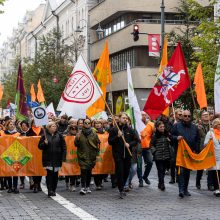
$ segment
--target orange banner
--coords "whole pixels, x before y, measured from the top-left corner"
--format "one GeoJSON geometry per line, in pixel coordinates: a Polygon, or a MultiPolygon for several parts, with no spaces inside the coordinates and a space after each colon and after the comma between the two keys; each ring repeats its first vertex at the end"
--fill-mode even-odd
{"type": "Polygon", "coordinates": [[[212,140],[208,143],[208,145],[198,154],[193,153],[192,151],[185,141],[183,139],[179,141],[178,148],[177,156],[176,161],[176,166],[179,166],[187,168],[193,170],[201,170],[210,168],[216,165],[215,154],[214,148],[214,144],[212,140]]]}
{"type": "Polygon", "coordinates": [[[40,139],[40,137],[17,137],[17,138],[9,136],[2,136],[4,137],[0,137],[0,172],[0,176],[42,176],[46,175],[46,173],[42,166],[41,157],[42,159],[42,153],[38,148],[38,143],[40,139]]]}
{"type": "MultiPolygon", "coordinates": [[[[41,137],[19,137],[17,138],[9,136],[0,137],[0,176],[45,176],[46,172],[42,166],[42,151],[38,149],[38,144],[41,137]]],[[[108,134],[98,135],[101,142],[99,155],[97,159],[96,165],[93,170],[93,174],[110,174],[114,173],[114,161],[112,155],[112,148],[108,144],[108,134]]],[[[80,169],[78,164],[77,153],[77,149],[74,145],[74,137],[70,136],[65,137],[67,148],[67,155],[66,160],[63,164],[59,174],[62,175],[80,175],[80,169]]]]}

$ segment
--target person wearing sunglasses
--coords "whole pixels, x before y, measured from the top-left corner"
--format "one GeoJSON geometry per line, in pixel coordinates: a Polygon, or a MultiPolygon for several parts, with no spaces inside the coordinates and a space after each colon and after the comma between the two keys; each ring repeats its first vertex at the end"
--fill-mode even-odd
{"type": "MultiPolygon", "coordinates": [[[[177,122],[173,127],[172,132],[173,138],[175,142],[175,146],[174,146],[177,153],[178,144],[178,140],[184,139],[188,145],[194,153],[199,153],[200,145],[200,139],[199,130],[197,126],[192,122],[192,118],[191,114],[189,110],[184,110],[182,113],[182,118],[181,122],[177,122]]],[[[179,197],[182,198],[185,196],[191,196],[191,195],[188,190],[188,187],[190,175],[190,170],[183,167],[180,167],[180,174],[178,178],[179,193],[179,197]]]]}
{"type": "Polygon", "coordinates": [[[77,134],[74,142],[77,149],[78,162],[81,170],[81,185],[82,187],[79,194],[84,195],[88,193],[91,193],[90,186],[92,171],[92,170],[96,163],[96,158],[99,152],[100,148],[100,141],[96,132],[91,126],[91,120],[89,119],[85,119],[84,118],[83,123],[82,131],[79,131],[77,134]]]}

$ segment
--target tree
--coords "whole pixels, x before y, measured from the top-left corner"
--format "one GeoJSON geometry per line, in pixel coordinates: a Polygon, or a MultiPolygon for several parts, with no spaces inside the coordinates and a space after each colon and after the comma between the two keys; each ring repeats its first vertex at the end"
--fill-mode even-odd
{"type": "MultiPolygon", "coordinates": [[[[6,0],[0,0],[0,6],[3,6],[5,1],[6,0]]],[[[0,9],[0,13],[3,13],[2,9],[1,11],[0,9]]]]}
{"type": "MultiPolygon", "coordinates": [[[[180,5],[177,9],[181,20],[184,20],[184,27],[179,28],[175,30],[169,34],[169,41],[172,46],[175,46],[178,41],[180,41],[183,47],[184,54],[186,59],[192,83],[193,81],[196,68],[199,62],[202,62],[204,78],[205,83],[208,102],[212,106],[214,102],[213,98],[214,76],[217,62],[217,58],[219,49],[219,45],[216,43],[218,39],[218,34],[220,33],[219,26],[219,20],[214,22],[214,5],[215,1],[210,1],[208,6],[204,7],[195,0],[180,0],[180,5]]],[[[192,96],[190,91],[186,91],[180,98],[178,104],[183,103],[187,106],[185,108],[194,109],[193,100],[188,98],[192,96]]]]}

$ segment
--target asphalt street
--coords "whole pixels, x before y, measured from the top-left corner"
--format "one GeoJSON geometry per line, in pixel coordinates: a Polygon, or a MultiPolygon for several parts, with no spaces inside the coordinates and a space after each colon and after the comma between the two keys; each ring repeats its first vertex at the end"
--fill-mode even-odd
{"type": "Polygon", "coordinates": [[[59,220],[64,219],[109,219],[120,220],[138,219],[152,219],[156,220],[163,219],[177,220],[198,219],[204,220],[205,219],[220,220],[220,198],[214,196],[213,193],[207,190],[206,179],[205,173],[202,180],[202,190],[197,190],[195,186],[195,172],[191,173],[189,190],[193,196],[181,199],[178,196],[178,189],[177,184],[168,184],[170,177],[166,175],[166,190],[163,192],[157,188],[157,175],[155,166],[154,166],[149,178],[152,184],[148,186],[145,183],[143,188],[138,187],[138,181],[136,176],[133,182],[134,187],[127,195],[124,199],[119,199],[117,189],[112,189],[110,181],[104,184],[104,188],[100,191],[95,190],[95,185],[92,186],[92,193],[84,196],[79,194],[80,187],[74,192],[70,192],[66,190],[65,181],[59,181],[57,192],[57,196],[49,199],[46,194],[46,187],[42,183],[43,191],[36,194],[29,190],[29,185],[27,181],[25,190],[20,190],[20,194],[8,194],[7,191],[0,191],[0,219],[14,219],[19,220],[40,219],[44,220],[55,219],[59,220]]]}

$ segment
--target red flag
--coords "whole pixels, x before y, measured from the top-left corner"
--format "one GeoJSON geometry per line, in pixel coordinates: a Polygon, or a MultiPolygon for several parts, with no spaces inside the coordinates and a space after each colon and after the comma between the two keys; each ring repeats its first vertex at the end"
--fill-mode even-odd
{"type": "Polygon", "coordinates": [[[190,80],[185,60],[180,43],[178,43],[178,45],[175,50],[166,67],[163,71],[161,75],[159,77],[157,82],[153,88],[149,96],[144,108],[144,111],[148,113],[152,119],[156,119],[164,110],[167,106],[171,105],[190,85],[190,80]]]}

